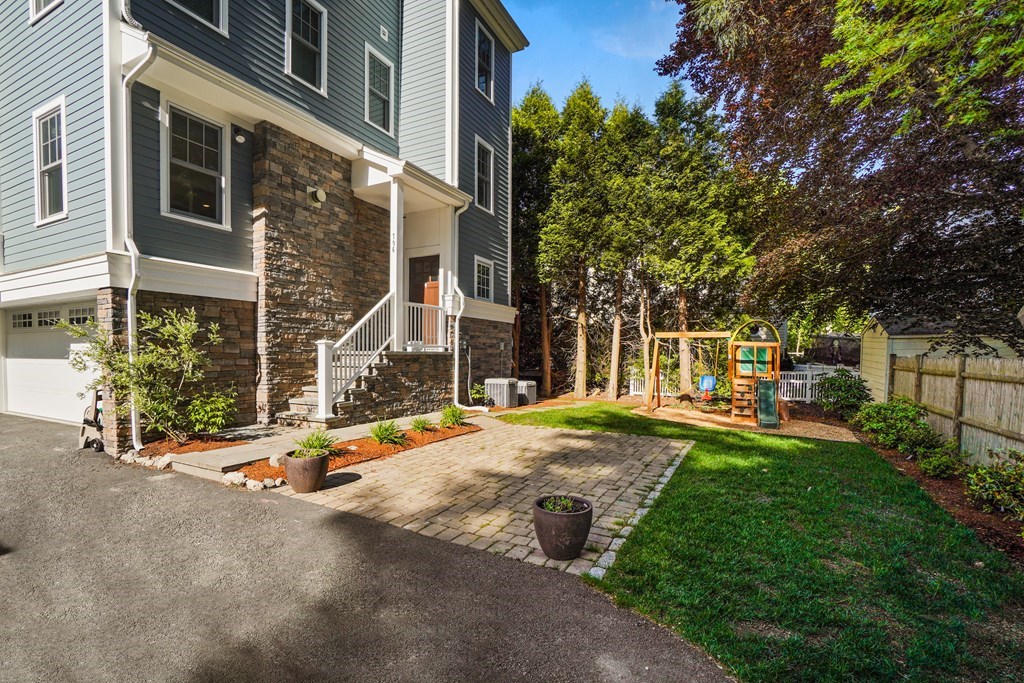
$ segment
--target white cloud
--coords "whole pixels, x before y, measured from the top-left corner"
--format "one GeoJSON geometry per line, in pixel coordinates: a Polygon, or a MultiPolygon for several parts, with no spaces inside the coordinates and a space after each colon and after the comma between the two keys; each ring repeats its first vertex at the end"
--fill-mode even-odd
{"type": "Polygon", "coordinates": [[[612,24],[592,29],[591,38],[594,47],[600,50],[626,59],[652,61],[665,55],[675,38],[679,7],[676,3],[663,0],[649,0],[645,3],[627,3],[628,7],[622,16],[617,12],[606,17],[612,24]]]}

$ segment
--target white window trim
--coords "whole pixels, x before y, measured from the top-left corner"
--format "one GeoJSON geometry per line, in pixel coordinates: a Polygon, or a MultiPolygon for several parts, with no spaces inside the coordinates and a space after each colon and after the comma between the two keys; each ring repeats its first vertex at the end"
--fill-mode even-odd
{"type": "Polygon", "coordinates": [[[478,300],[494,302],[495,276],[494,261],[477,255],[474,256],[473,279],[473,290],[474,298],[478,300]],[[478,288],[477,279],[478,275],[477,270],[480,264],[487,266],[490,272],[490,277],[489,298],[480,298],[478,295],[478,288]]]}
{"type": "Polygon", "coordinates": [[[368,43],[365,43],[365,57],[364,72],[365,76],[364,101],[364,120],[374,128],[383,132],[391,137],[395,137],[394,130],[394,102],[395,98],[394,87],[394,75],[395,71],[393,62],[385,57],[368,43]],[[389,129],[382,128],[372,121],[370,117],[370,58],[371,54],[389,67],[389,96],[388,100],[389,120],[389,129]]]}
{"type": "Polygon", "coordinates": [[[494,147],[489,144],[478,135],[475,136],[474,153],[473,179],[474,185],[474,205],[481,210],[495,216],[495,179],[496,159],[494,147]],[[489,209],[479,203],[479,199],[477,195],[477,184],[479,173],[479,149],[481,145],[488,149],[491,155],[490,174],[490,196],[489,209]]]}
{"type": "Polygon", "coordinates": [[[66,104],[66,97],[62,95],[37,109],[32,113],[33,144],[34,195],[35,205],[34,214],[36,227],[46,226],[59,221],[66,220],[69,216],[68,177],[67,131],[66,104]],[[62,175],[63,211],[45,218],[41,217],[41,201],[39,181],[41,170],[40,165],[41,161],[39,153],[39,124],[41,117],[59,108],[61,117],[62,175]]]}
{"type": "Polygon", "coordinates": [[[231,231],[231,133],[232,124],[221,115],[210,110],[202,111],[193,106],[188,106],[166,99],[161,92],[160,125],[160,188],[161,216],[171,220],[219,230],[231,231]],[[220,223],[177,213],[170,210],[170,113],[171,107],[213,125],[220,127],[222,158],[221,184],[222,218],[220,223]]]}
{"type": "Polygon", "coordinates": [[[29,24],[33,25],[54,11],[63,4],[63,0],[57,0],[38,12],[35,11],[35,0],[28,0],[30,17],[29,24]]]}
{"type": "Polygon", "coordinates": [[[173,6],[180,11],[186,14],[203,25],[226,37],[229,37],[228,26],[228,10],[229,0],[220,0],[220,26],[210,22],[194,13],[174,0],[166,0],[167,3],[173,6]]]}
{"type": "Polygon", "coordinates": [[[328,12],[322,5],[314,0],[303,0],[321,13],[322,20],[320,53],[321,65],[321,88],[317,88],[300,77],[292,73],[291,62],[293,0],[286,0],[285,52],[285,73],[299,83],[326,98],[328,94],[327,84],[328,80],[328,12]]]}
{"type": "Polygon", "coordinates": [[[493,36],[481,22],[478,18],[476,21],[476,31],[474,45],[474,78],[473,89],[493,105],[495,104],[494,94],[495,88],[495,76],[494,67],[495,61],[496,43],[493,36]],[[479,36],[482,31],[491,41],[490,62],[490,77],[489,84],[490,94],[479,89],[479,36]]]}

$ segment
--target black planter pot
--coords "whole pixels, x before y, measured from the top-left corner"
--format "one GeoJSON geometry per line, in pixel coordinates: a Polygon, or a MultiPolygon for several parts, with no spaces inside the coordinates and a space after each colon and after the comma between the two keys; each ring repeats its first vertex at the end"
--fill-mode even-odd
{"type": "Polygon", "coordinates": [[[284,464],[287,482],[296,493],[311,493],[319,490],[323,485],[328,471],[329,455],[325,455],[312,458],[294,458],[289,454],[284,457],[284,464]]]}
{"type": "Polygon", "coordinates": [[[543,551],[549,558],[562,561],[576,559],[585,546],[593,520],[593,505],[586,499],[575,496],[566,496],[577,502],[585,505],[585,509],[575,512],[564,513],[547,511],[542,506],[543,502],[554,496],[541,496],[534,501],[533,508],[534,525],[536,535],[543,551]]]}

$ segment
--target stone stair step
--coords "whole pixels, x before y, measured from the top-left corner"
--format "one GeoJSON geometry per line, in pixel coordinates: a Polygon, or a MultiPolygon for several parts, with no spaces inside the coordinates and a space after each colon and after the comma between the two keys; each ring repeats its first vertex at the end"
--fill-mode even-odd
{"type": "Polygon", "coordinates": [[[275,417],[278,423],[287,426],[307,426],[316,427],[321,426],[327,429],[332,429],[344,426],[349,422],[344,416],[334,416],[327,418],[321,418],[312,413],[307,413],[291,411],[277,413],[275,417]]]}

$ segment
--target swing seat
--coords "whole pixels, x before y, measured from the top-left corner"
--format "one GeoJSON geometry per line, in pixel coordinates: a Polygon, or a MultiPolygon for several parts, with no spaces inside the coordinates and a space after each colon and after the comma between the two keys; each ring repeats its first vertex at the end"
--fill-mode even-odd
{"type": "Polygon", "coordinates": [[[702,400],[709,401],[712,397],[711,393],[714,391],[717,385],[717,377],[710,375],[701,375],[699,382],[699,387],[702,391],[702,400]]]}

